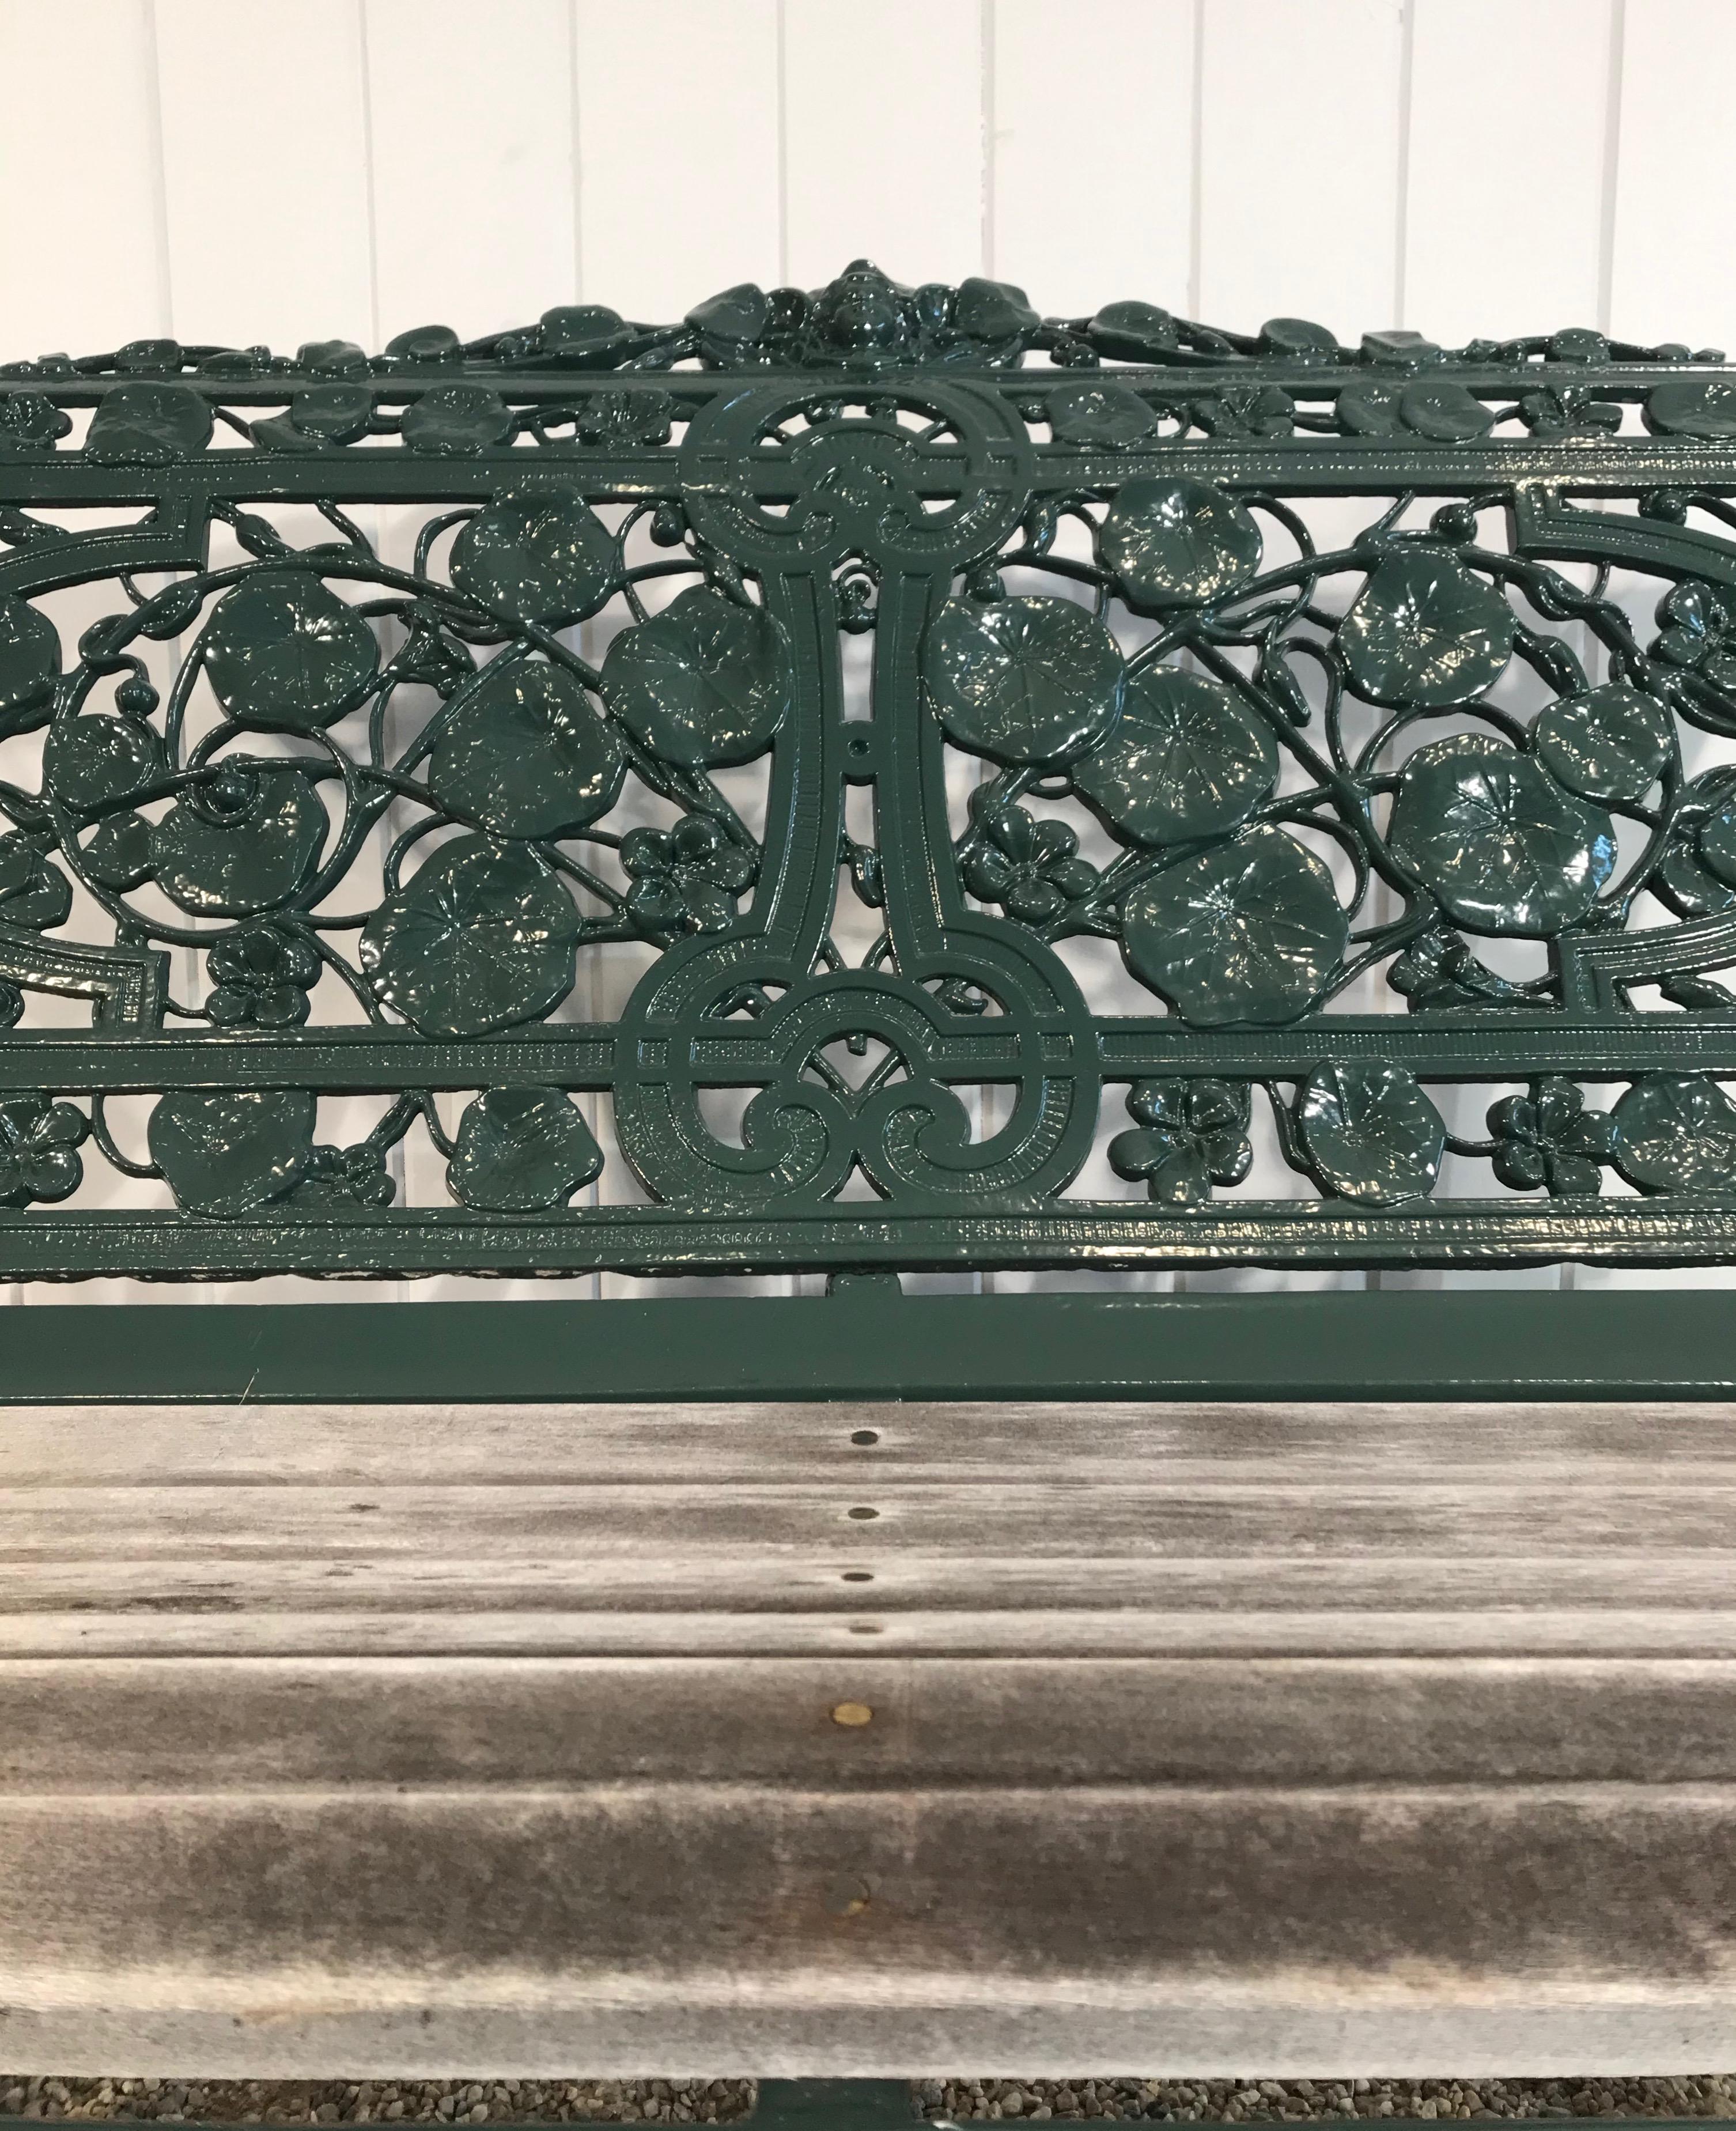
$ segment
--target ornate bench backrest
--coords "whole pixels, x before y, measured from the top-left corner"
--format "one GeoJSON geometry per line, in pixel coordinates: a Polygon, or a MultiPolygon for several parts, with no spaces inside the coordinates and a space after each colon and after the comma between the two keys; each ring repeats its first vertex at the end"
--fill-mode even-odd
{"type": "Polygon", "coordinates": [[[665,329],[586,306],[472,345],[431,327],[371,357],[341,342],[296,355],[151,343],[0,370],[0,1276],[749,1270],[1722,1259],[1736,1240],[1736,998],[1711,975],[1736,959],[1736,385],[1713,354],[1615,346],[1586,331],[1446,352],[1404,333],[1346,347],[1297,319],[1239,338],[1126,302],[1083,320],[1043,319],[1006,285],[900,289],[861,262],[820,293],[732,289],[665,329]]]}

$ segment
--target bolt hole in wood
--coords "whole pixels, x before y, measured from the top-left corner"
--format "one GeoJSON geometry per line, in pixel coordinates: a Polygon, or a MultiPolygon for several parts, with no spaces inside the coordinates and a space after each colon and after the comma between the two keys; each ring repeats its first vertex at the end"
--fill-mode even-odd
{"type": "Polygon", "coordinates": [[[847,1514],[851,1520],[861,1521],[874,1520],[879,1516],[878,1510],[871,1506],[858,1506],[851,1507],[847,1514]]]}
{"type": "Polygon", "coordinates": [[[853,1432],[850,1439],[853,1444],[862,1446],[872,1446],[880,1440],[878,1431],[868,1429],[863,1429],[853,1432]]]}
{"type": "Polygon", "coordinates": [[[862,1583],[873,1580],[873,1573],[858,1569],[842,1573],[841,1580],[862,1583]]]}
{"type": "Polygon", "coordinates": [[[833,1706],[830,1713],[834,1723],[846,1728],[858,1728],[868,1726],[873,1722],[873,1712],[870,1706],[859,1702],[846,1700],[833,1706]]]}

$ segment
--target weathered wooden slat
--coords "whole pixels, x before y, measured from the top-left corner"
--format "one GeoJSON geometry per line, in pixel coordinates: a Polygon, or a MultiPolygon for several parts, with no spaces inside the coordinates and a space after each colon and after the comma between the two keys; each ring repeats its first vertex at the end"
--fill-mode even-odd
{"type": "Polygon", "coordinates": [[[1259,2064],[1277,2071],[1450,2068],[1553,2070],[1576,2047],[1580,2071],[1716,2060],[1729,2038],[1729,1942],[1714,1923],[1736,1908],[1736,1793],[1718,1786],[1452,1787],[1427,1789],[929,1789],[868,1796],[753,1786],[615,1785],[581,1793],[367,1789],[256,1795],[12,1798],[0,1811],[0,1911],[7,1918],[1,2033],[15,2062],[187,2063],[281,2071],[318,2062],[354,2072],[519,2062],[529,2069],[930,2071],[973,2062],[1038,2071],[1259,2064]]]}
{"type": "Polygon", "coordinates": [[[402,1483],[563,1482],[879,1475],[890,1465],[923,1468],[925,1477],[998,1481],[1021,1471],[1045,1483],[1084,1477],[1270,1475],[1276,1460],[1333,1479],[1377,1468],[1385,1482],[1437,1468],[1458,1474],[1544,1463],[1561,1485],[1607,1463],[1641,1477],[1724,1462],[1736,1470],[1736,1406],[1716,1404],[1153,1403],[1078,1402],[513,1405],[14,1406],[0,1413],[0,1484],[22,1486],[402,1483]]]}
{"type": "Polygon", "coordinates": [[[841,1651],[823,1657],[761,1659],[524,1659],[14,1662],[0,1666],[0,1774],[7,1795],[310,1792],[383,1784],[421,1796],[456,1789],[586,1792],[602,1785],[746,1784],[847,1793],[973,1786],[1213,1785],[1279,1789],[1448,1784],[1720,1784],[1736,1769],[1736,1660],[1298,1658],[895,1659],[841,1651]],[[846,1698],[873,1711],[867,1724],[839,1726],[830,1710],[846,1698]]]}

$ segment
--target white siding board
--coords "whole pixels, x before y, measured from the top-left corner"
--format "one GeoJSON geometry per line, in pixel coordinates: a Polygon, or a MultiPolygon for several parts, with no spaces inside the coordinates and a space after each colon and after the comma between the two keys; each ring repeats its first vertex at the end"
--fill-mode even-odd
{"type": "Polygon", "coordinates": [[[371,345],[378,336],[371,261],[368,156],[360,0],[155,0],[170,271],[176,333],[185,342],[263,342],[291,353],[303,342],[341,337],[371,345]]]}
{"type": "Polygon", "coordinates": [[[569,0],[499,0],[485,10],[457,0],[366,0],[365,12],[380,331],[384,338],[431,320],[450,323],[466,338],[535,320],[548,308],[573,301],[576,291],[576,171],[573,117],[573,21],[569,0]]]}
{"type": "Polygon", "coordinates": [[[992,185],[989,271],[1025,288],[1045,314],[1088,315],[1105,303],[1131,296],[1185,311],[1191,275],[1195,10],[1191,0],[1081,0],[1062,22],[1048,0],[1002,0],[993,12],[990,163],[992,185]],[[1074,55],[1089,52],[1095,65],[1074,64],[1074,55]]]}
{"type": "Polygon", "coordinates": [[[1415,0],[1409,111],[1402,321],[1447,345],[1598,323],[1612,39],[1611,0],[1415,0]]]}
{"type": "Polygon", "coordinates": [[[1401,0],[1318,0],[1308,7],[1273,5],[1271,0],[1214,0],[1202,11],[1199,316],[1216,326],[1251,331],[1270,315],[1316,317],[1345,338],[1395,323],[1403,39],[1401,0]]]}
{"type": "Polygon", "coordinates": [[[825,281],[855,256],[868,256],[900,281],[956,280],[983,270],[983,60],[980,9],[966,0],[786,0],[784,69],[787,279],[806,287],[825,281]]]}
{"type": "Polygon", "coordinates": [[[630,317],[662,322],[678,318],[702,298],[744,280],[770,285],[781,279],[777,11],[773,0],[734,0],[726,7],[695,6],[691,0],[638,0],[630,7],[607,0],[576,0],[576,69],[580,162],[580,249],[586,299],[610,304],[630,317]]]}
{"type": "Polygon", "coordinates": [[[157,143],[157,116],[149,10],[144,0],[0,0],[0,89],[5,98],[0,131],[0,342],[6,362],[52,351],[86,354],[170,330],[157,143]],[[76,93],[75,121],[65,93],[76,93]]]}

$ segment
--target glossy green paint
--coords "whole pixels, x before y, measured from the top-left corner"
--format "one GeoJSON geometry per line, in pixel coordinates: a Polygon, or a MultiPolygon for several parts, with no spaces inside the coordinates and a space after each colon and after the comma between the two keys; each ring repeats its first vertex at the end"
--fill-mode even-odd
{"type": "MultiPolygon", "coordinates": [[[[0,1312],[0,1403],[196,1401],[221,1404],[778,1400],[1123,1399],[1728,1401],[1736,1395],[1736,1323],[1725,1295],[1703,1291],[1552,1294],[1534,1291],[1146,1295],[1093,1294],[901,1295],[891,1275],[844,1274],[826,1297],[444,1303],[437,1310],[376,1305],[86,1306],[0,1312]]],[[[1233,1137],[1198,1118],[1205,1160],[1233,1137]]]]}
{"type": "Polygon", "coordinates": [[[581,305],[473,343],[430,326],[371,357],[343,341],[270,352],[152,343],[0,368],[0,734],[45,733],[41,788],[0,788],[0,1277],[626,1271],[1694,1262],[1736,1256],[1736,1152],[1720,1080],[1735,1076],[1736,773],[1685,773],[1683,734],[1736,731],[1736,390],[1714,353],[1626,346],[1581,330],[1448,351],[1400,333],[1348,344],[1303,319],[1232,335],[1136,303],[1045,319],[1007,284],[900,288],[861,261],[821,291],[729,290],[666,328],[581,305]],[[615,1022],[558,1019],[594,951],[616,945],[649,962],[615,1022]],[[1153,998],[1147,1016],[1093,1011],[1072,942],[1109,942],[1153,998]],[[1310,1199],[1248,1195],[1251,1104],[1260,1099],[1310,1199]],[[440,511],[408,561],[382,556],[345,506],[399,502],[440,511]],[[35,602],[62,587],[113,582],[115,606],[66,652],[35,602]],[[446,1162],[445,1204],[396,1204],[387,1156],[416,1133],[446,1162]],[[165,1185],[160,1209],[86,1209],[76,1187],[97,1160],[165,1185]],[[1449,1133],[1436,1098],[1451,1083],[1517,1085],[1477,1139],[1449,1133]],[[1561,563],[1652,575],[1662,587],[1652,631],[1561,563]],[[1371,496],[1361,530],[1320,552],[1292,502],[1371,496]],[[320,1140],[319,1098],[385,1095],[380,1122],[352,1147],[320,1140]],[[1544,974],[1509,978],[1476,951],[1480,934],[1546,941],[1544,974]],[[160,1098],[143,1149],[118,1146],[101,1099],[160,1098]],[[840,893],[872,910],[881,936],[853,963],[833,940],[840,893]],[[1069,1197],[1101,1130],[1113,1168],[1138,1196],[1069,1197]],[[625,1162],[644,1204],[573,1204],[605,1160],[625,1162]],[[843,647],[871,639],[870,714],[847,716],[843,647]],[[69,534],[34,510],[144,505],[146,515],[69,534]],[[88,1031],[34,1024],[36,994],[88,998],[88,1031]],[[324,529],[298,544],[263,510],[313,504],[324,529]],[[1392,1013],[1339,1011],[1368,972],[1393,994],[1392,1013]],[[1441,1195],[1446,1154],[1489,1178],[1479,1197],[1441,1195]],[[593,665],[573,627],[609,613],[623,623],[593,665]],[[141,654],[173,637],[184,656],[162,690],[141,654]],[[612,1101],[610,1155],[571,1098],[612,1101]],[[982,766],[968,812],[948,794],[960,753],[982,766]],[[178,996],[170,955],[192,947],[208,982],[178,996]],[[189,702],[205,682],[217,723],[189,741],[189,702]],[[1528,670],[1549,700],[1515,711],[1509,680],[1528,670]],[[724,1090],[746,1098],[738,1136],[713,1123],[724,1090]],[[988,1088],[999,1122],[978,1138],[968,1098],[988,1088]],[[767,776],[763,821],[730,778],[767,776]],[[612,828],[624,792],[658,810],[612,828]]]}

